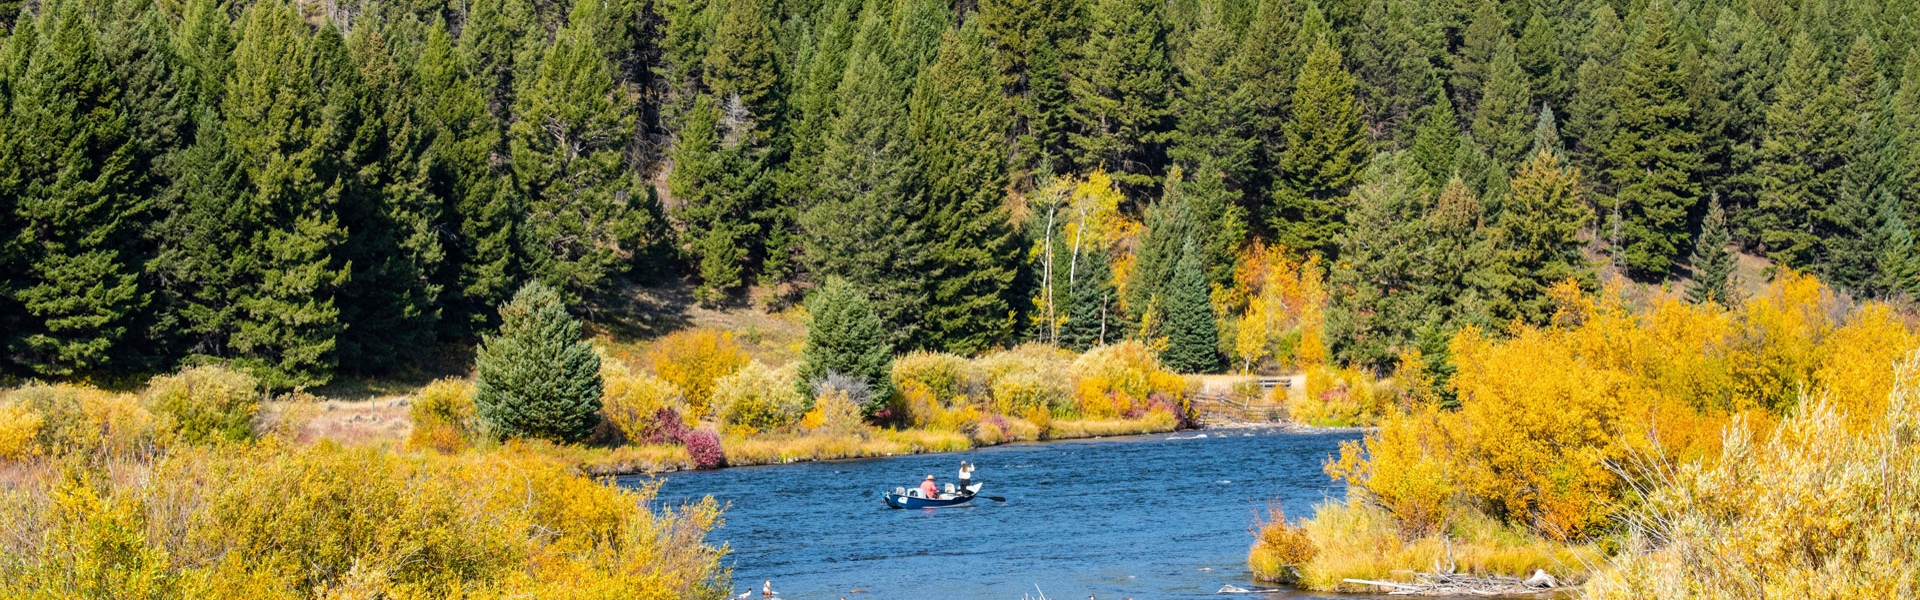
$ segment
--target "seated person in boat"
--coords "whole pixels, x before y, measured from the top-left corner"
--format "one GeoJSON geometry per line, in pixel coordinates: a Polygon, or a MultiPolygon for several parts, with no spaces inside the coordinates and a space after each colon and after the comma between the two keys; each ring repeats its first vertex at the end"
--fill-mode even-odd
{"type": "Polygon", "coordinates": [[[919,487],[919,490],[924,498],[937,499],[940,495],[933,475],[928,475],[919,487]]]}

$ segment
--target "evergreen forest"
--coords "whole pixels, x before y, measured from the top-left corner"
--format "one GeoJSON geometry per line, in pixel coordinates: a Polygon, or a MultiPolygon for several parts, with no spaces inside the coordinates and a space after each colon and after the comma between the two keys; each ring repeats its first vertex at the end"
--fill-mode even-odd
{"type": "Polygon", "coordinates": [[[1695,302],[1738,302],[1733,272],[1742,253],[1809,274],[1856,298],[1898,299],[1920,294],[1920,257],[1909,226],[1920,218],[1920,4],[1910,0],[544,0],[293,2],[283,0],[0,0],[0,374],[47,379],[114,377],[214,362],[241,365],[274,390],[419,367],[448,347],[469,347],[500,324],[496,309],[530,281],[589,317],[645,281],[686,281],[702,304],[796,303],[807,288],[865,295],[886,348],[974,354],[1035,339],[1079,350],[1120,339],[1141,338],[1183,373],[1246,368],[1234,349],[1237,274],[1271,250],[1326,280],[1326,341],[1337,361],[1383,371],[1411,351],[1439,357],[1456,331],[1550,321],[1557,288],[1597,289],[1605,276],[1673,286],[1695,302]]]}

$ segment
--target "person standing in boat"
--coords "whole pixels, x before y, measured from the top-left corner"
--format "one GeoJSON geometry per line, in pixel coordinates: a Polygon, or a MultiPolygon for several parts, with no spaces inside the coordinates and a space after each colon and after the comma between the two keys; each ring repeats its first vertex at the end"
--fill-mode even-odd
{"type": "Polygon", "coordinates": [[[939,493],[938,488],[935,482],[935,477],[930,474],[925,479],[919,487],[919,490],[925,498],[932,499],[939,499],[939,493]]]}
{"type": "Polygon", "coordinates": [[[970,493],[970,486],[972,482],[972,474],[975,468],[966,461],[962,461],[958,473],[957,479],[958,483],[959,493],[964,494],[970,493]]]}

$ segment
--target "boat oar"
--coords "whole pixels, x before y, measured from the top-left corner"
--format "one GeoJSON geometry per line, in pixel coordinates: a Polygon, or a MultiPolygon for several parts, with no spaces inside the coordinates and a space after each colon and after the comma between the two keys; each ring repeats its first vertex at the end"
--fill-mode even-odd
{"type": "Polygon", "coordinates": [[[992,496],[976,496],[979,497],[998,502],[1006,502],[1006,499],[1004,497],[992,496]]]}

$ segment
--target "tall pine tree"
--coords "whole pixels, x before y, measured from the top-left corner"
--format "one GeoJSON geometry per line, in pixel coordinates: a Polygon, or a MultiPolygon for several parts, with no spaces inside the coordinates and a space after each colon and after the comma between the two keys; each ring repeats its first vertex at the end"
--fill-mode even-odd
{"type": "Polygon", "coordinates": [[[1020,303],[1015,281],[1018,241],[1003,202],[1009,180],[1006,147],[1010,110],[1005,102],[980,23],[975,17],[944,37],[936,61],[921,74],[912,99],[913,126],[909,133],[915,145],[914,167],[925,176],[929,239],[928,268],[934,286],[925,315],[927,345],[960,354],[974,354],[1012,337],[1020,303]]]}
{"type": "Polygon", "coordinates": [[[1141,201],[1157,184],[1165,163],[1165,139],[1174,122],[1169,107],[1174,72],[1171,64],[1162,2],[1147,0],[1094,0],[1089,33],[1082,56],[1074,65],[1068,87],[1073,99],[1069,112],[1076,126],[1069,137],[1075,153],[1073,164],[1083,172],[1102,168],[1136,201],[1141,201]]]}
{"type": "Polygon", "coordinates": [[[103,371],[148,295],[139,286],[136,224],[142,221],[149,202],[139,184],[143,177],[140,145],[122,87],[98,42],[95,23],[77,1],[57,1],[42,5],[42,17],[28,34],[37,37],[24,69],[11,84],[11,103],[0,153],[0,194],[12,198],[1,255],[7,257],[5,294],[27,314],[5,342],[12,361],[32,374],[60,376],[103,371]]]}
{"type": "Polygon", "coordinates": [[[866,293],[888,334],[884,341],[906,350],[925,340],[920,332],[931,293],[926,271],[928,236],[923,219],[927,210],[910,167],[913,151],[907,135],[908,114],[905,90],[911,87],[886,63],[888,40],[883,37],[883,16],[870,12],[864,16],[863,32],[853,48],[836,99],[839,110],[829,130],[814,185],[821,195],[802,215],[801,225],[806,263],[815,277],[842,277],[866,293]]]}
{"type": "Polygon", "coordinates": [[[517,230],[528,274],[571,297],[594,295],[610,287],[610,278],[625,271],[644,243],[653,220],[652,188],[642,184],[627,163],[625,149],[634,132],[635,120],[628,94],[615,85],[613,67],[597,44],[594,33],[604,17],[597,2],[580,2],[545,53],[534,76],[516,91],[513,112],[516,117],[510,131],[513,173],[526,207],[525,225],[517,230]]]}
{"type": "Polygon", "coordinates": [[[1759,237],[1769,258],[1783,265],[1802,270],[1813,268],[1821,255],[1821,242],[1816,233],[1816,221],[1840,191],[1840,169],[1844,166],[1846,138],[1850,133],[1845,126],[1842,101],[1812,39],[1803,33],[1795,38],[1787,65],[1766,113],[1767,134],[1760,147],[1761,161],[1757,168],[1760,184],[1757,224],[1759,237]]]}
{"type": "Polygon", "coordinates": [[[1697,240],[1689,262],[1693,268],[1693,279],[1686,292],[1689,299],[1695,303],[1714,302],[1729,306],[1733,300],[1734,283],[1732,279],[1735,266],[1735,256],[1728,246],[1731,242],[1730,228],[1726,214],[1717,196],[1711,199],[1697,240]]]}
{"type": "Polygon", "coordinates": [[[1209,301],[1209,290],[1197,245],[1190,239],[1183,247],[1167,287],[1165,334],[1167,339],[1167,347],[1161,354],[1162,360],[1177,373],[1214,373],[1224,368],[1218,348],[1218,332],[1212,307],[1209,301]]]}
{"type": "Polygon", "coordinates": [[[1682,41],[1675,30],[1671,6],[1664,0],[1654,0],[1642,15],[1641,23],[1625,58],[1617,96],[1618,126],[1602,155],[1613,190],[1608,206],[1612,211],[1609,236],[1616,260],[1634,274],[1662,276],[1671,272],[1688,239],[1688,217],[1701,195],[1697,176],[1702,166],[1701,139],[1685,87],[1685,76],[1680,67],[1682,41]]]}
{"type": "Polygon", "coordinates": [[[1293,114],[1285,129],[1286,147],[1278,163],[1284,179],[1275,186],[1273,212],[1266,218],[1279,243],[1300,252],[1332,256],[1342,222],[1340,199],[1357,180],[1371,151],[1354,94],[1355,80],[1342,66],[1340,55],[1330,40],[1322,39],[1309,55],[1297,79],[1292,102],[1293,114]]]}

